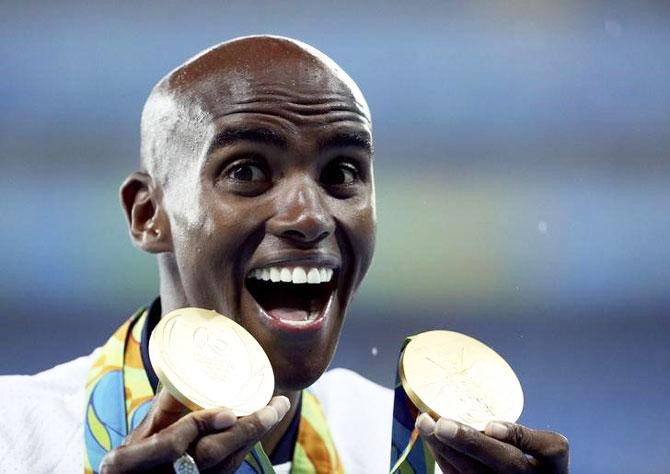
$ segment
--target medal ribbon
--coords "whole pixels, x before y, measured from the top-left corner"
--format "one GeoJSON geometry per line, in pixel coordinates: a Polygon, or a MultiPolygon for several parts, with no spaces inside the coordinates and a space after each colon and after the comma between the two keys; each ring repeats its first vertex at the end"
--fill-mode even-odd
{"type": "Polygon", "coordinates": [[[419,436],[415,426],[416,419],[420,413],[407,395],[400,381],[400,364],[402,353],[413,337],[407,337],[401,348],[397,366],[394,393],[392,439],[390,468],[392,473],[399,472],[403,474],[433,474],[435,462],[431,452],[419,436]]]}
{"type": "MultiPolygon", "coordinates": [[[[120,327],[101,349],[100,354],[93,364],[89,372],[86,385],[86,409],[84,421],[84,439],[85,443],[84,470],[86,474],[97,473],[102,459],[106,453],[121,445],[125,437],[137,427],[149,410],[154,394],[142,361],[140,346],[142,330],[147,318],[148,310],[142,308],[120,327]]],[[[305,389],[302,393],[302,404],[298,433],[291,466],[291,474],[343,474],[343,469],[318,399],[305,389]]],[[[274,474],[274,470],[268,457],[259,442],[254,446],[236,472],[238,474],[274,474]]]]}

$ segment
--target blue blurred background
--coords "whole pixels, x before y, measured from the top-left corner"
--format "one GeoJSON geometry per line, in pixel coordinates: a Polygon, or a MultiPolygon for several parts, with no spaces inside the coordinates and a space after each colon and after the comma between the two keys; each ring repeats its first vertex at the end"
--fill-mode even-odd
{"type": "Polygon", "coordinates": [[[154,261],[131,247],[116,193],[121,180],[137,167],[139,114],[150,86],[169,70],[204,47],[241,34],[272,33],[296,37],[323,50],[347,70],[367,95],[375,121],[379,235],[374,265],[349,316],[334,365],[350,367],[380,383],[391,386],[398,347],[406,335],[432,328],[455,329],[483,340],[504,356],[517,371],[527,396],[522,423],[563,432],[571,439],[573,472],[606,473],[661,473],[670,470],[670,411],[667,407],[670,363],[670,30],[668,2],[527,1],[495,2],[197,2],[1,2],[0,7],[0,373],[32,373],[93,350],[137,307],[150,301],[158,291],[154,261]]]}

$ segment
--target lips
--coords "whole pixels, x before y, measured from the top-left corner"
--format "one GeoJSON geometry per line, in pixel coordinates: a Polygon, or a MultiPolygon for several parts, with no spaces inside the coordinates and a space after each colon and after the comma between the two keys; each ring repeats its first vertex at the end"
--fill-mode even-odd
{"type": "Polygon", "coordinates": [[[258,266],[249,271],[245,280],[245,286],[272,326],[278,329],[288,331],[311,331],[321,329],[337,289],[337,271],[332,262],[324,263],[322,259],[302,260],[299,265],[294,261],[276,262],[270,265],[258,266]]]}

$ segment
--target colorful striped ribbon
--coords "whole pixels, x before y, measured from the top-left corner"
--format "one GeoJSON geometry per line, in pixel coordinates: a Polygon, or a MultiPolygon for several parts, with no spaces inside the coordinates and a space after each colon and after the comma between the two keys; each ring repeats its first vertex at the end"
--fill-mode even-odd
{"type": "Polygon", "coordinates": [[[429,449],[418,435],[414,425],[419,412],[415,405],[410,400],[402,386],[400,379],[399,366],[402,352],[413,337],[407,337],[401,348],[397,367],[394,394],[392,439],[390,468],[392,473],[399,472],[403,474],[433,474],[435,465],[434,459],[429,449]]]}

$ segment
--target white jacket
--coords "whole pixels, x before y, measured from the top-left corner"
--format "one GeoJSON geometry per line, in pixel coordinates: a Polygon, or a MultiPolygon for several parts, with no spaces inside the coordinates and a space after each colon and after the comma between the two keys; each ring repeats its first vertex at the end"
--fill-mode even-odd
{"type": "MultiPolygon", "coordinates": [[[[0,376],[0,473],[83,473],[83,422],[85,403],[85,382],[89,368],[97,354],[97,350],[91,354],[57,366],[35,375],[0,376]]],[[[326,372],[310,389],[319,399],[323,408],[342,463],[347,473],[389,473],[393,394],[391,390],[378,385],[349,370],[338,368],[326,372]]],[[[277,471],[289,472],[290,463],[278,467],[277,471]]]]}

